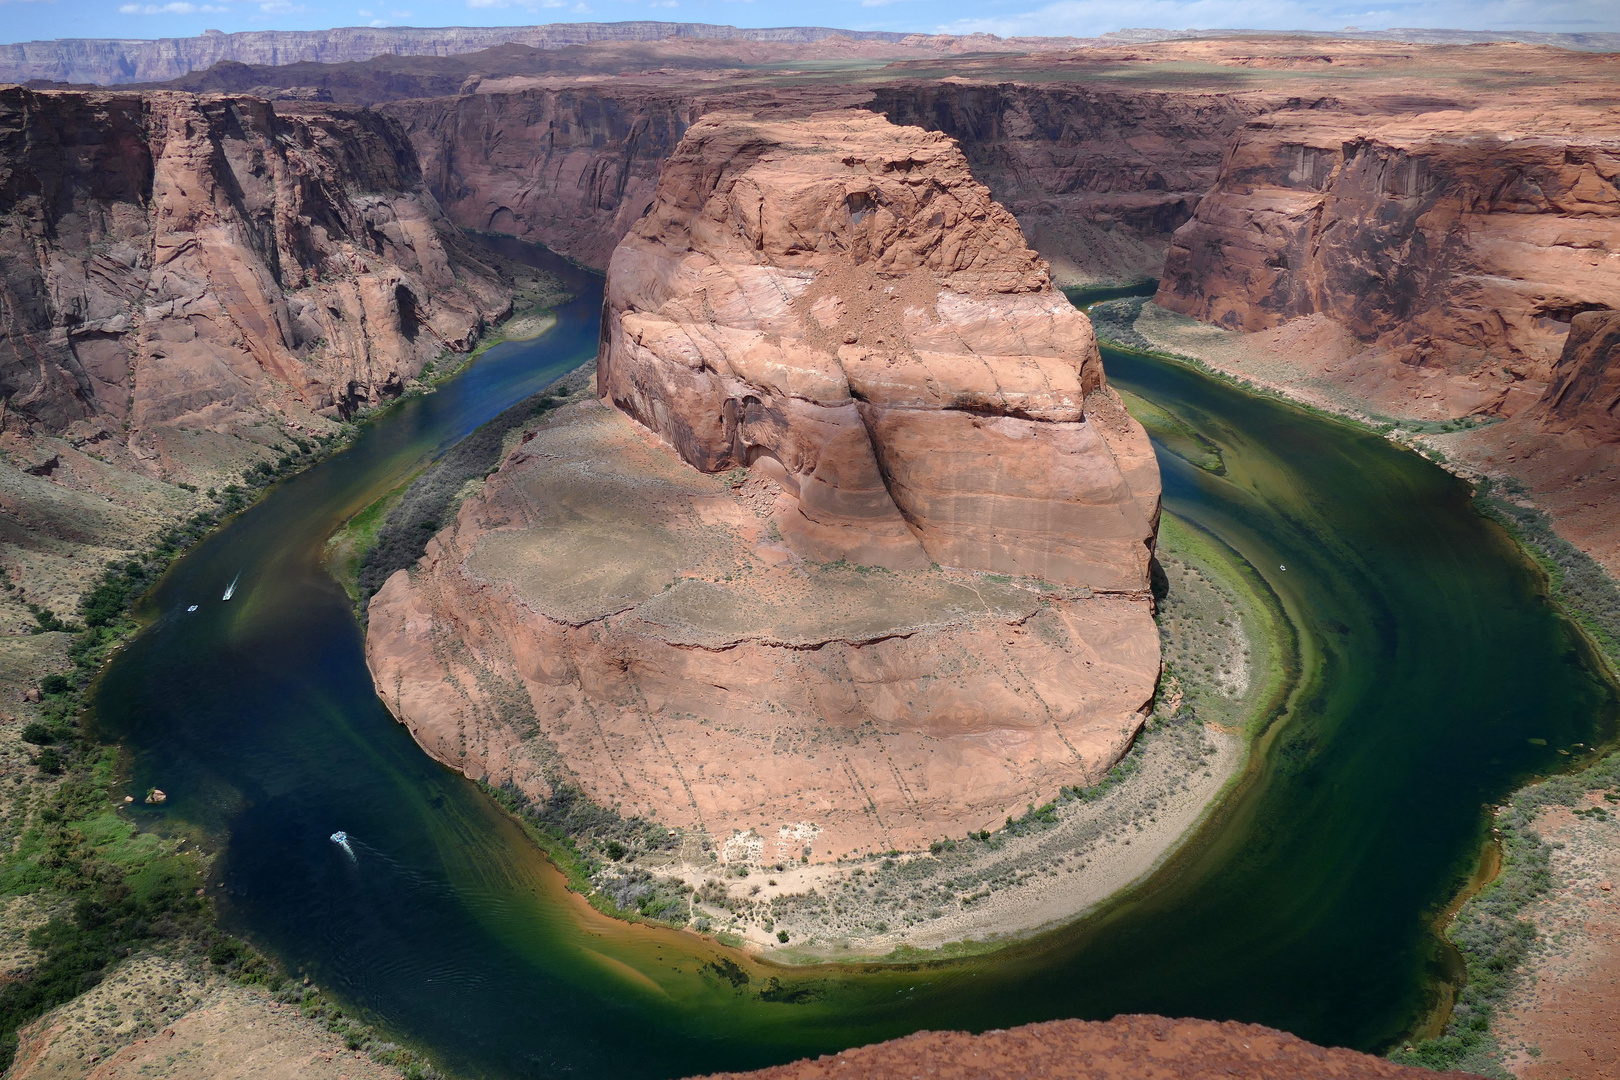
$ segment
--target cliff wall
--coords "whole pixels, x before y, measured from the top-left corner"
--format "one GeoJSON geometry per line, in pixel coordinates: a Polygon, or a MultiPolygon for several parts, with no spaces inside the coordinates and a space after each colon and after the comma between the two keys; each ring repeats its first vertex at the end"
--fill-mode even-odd
{"type": "Polygon", "coordinates": [[[1226,328],[1255,332],[1312,313],[1326,315],[1391,363],[1425,371],[1457,386],[1448,396],[1455,411],[1512,413],[1536,400],[1549,378],[1574,313],[1620,304],[1620,170],[1615,139],[1620,133],[1608,111],[1571,104],[1547,112],[1530,102],[1522,109],[1453,108],[1387,120],[1307,109],[1275,112],[1241,129],[1212,189],[1174,237],[1156,303],[1226,328]]]}
{"type": "Polygon", "coordinates": [[[1172,232],[1189,220],[1201,197],[1215,182],[1231,133],[1277,102],[1259,94],[1121,90],[1063,83],[981,83],[929,81],[903,83],[875,88],[869,107],[897,123],[913,124],[948,135],[959,143],[976,176],[1017,217],[1032,245],[1051,261],[1054,278],[1062,285],[1158,278],[1172,232]]]}
{"type": "Polygon", "coordinates": [[[262,100],[167,93],[39,92],[0,89],[0,502],[6,512],[0,564],[25,587],[28,599],[67,615],[103,565],[210,503],[196,491],[240,483],[244,470],[300,453],[293,437],[332,431],[341,417],[402,389],[427,361],[468,346],[488,321],[509,309],[519,278],[468,244],[426,191],[412,151],[396,123],[371,111],[341,108],[288,115],[262,100]]]}
{"type": "Polygon", "coordinates": [[[466,348],[487,320],[509,307],[509,295],[498,273],[465,243],[424,190],[417,164],[397,126],[377,113],[352,109],[284,116],[263,100],[160,94],[33,92],[15,88],[0,92],[0,249],[9,253],[0,276],[0,382],[13,416],[59,432],[78,421],[129,434],[134,445],[161,426],[214,426],[252,408],[346,411],[395,389],[444,349],[466,348]]]}
{"type": "Polygon", "coordinates": [[[592,267],[605,268],[615,246],[651,203],[662,164],[705,105],[686,92],[653,90],[608,92],[583,86],[557,89],[538,87],[514,91],[391,103],[381,110],[399,120],[416,150],[425,179],[448,215],[461,227],[503,233],[538,242],[592,267]]]}

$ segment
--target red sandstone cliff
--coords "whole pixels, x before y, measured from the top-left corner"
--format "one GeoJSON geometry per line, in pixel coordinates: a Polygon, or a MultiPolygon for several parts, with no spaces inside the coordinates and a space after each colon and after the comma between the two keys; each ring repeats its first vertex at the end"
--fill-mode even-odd
{"type": "MultiPolygon", "coordinates": [[[[1476,412],[1512,413],[1536,400],[1548,379],[1573,314],[1590,308],[1620,305],[1620,165],[1613,156],[1616,127],[1608,109],[1532,100],[1522,106],[1454,108],[1389,119],[1301,110],[1274,113],[1243,128],[1227,155],[1217,182],[1171,245],[1157,303],[1230,329],[1261,330],[1304,315],[1325,314],[1393,364],[1442,377],[1436,416],[1476,412]]],[[[1401,389],[1379,403],[1393,412],[1424,411],[1415,391],[1401,389]]]]}
{"type": "Polygon", "coordinates": [[[947,138],[844,110],[794,121],[717,113],[692,126],[663,173],[655,203],[612,258],[597,385],[635,421],[594,401],[572,407],[532,431],[410,572],[398,571],[371,600],[366,655],[381,697],[428,751],[457,769],[540,796],[574,783],[598,802],[714,837],[726,862],[756,864],[917,846],[997,822],[1066,785],[1100,780],[1138,730],[1158,674],[1158,639],[1145,589],[1159,495],[1158,472],[1145,435],[1106,388],[1090,324],[1051,287],[1041,263],[947,138]]]}
{"type": "Polygon", "coordinates": [[[487,320],[510,307],[508,287],[455,231],[423,187],[415,161],[395,123],[367,110],[341,110],[285,116],[262,100],[176,94],[32,92],[15,88],[0,92],[0,247],[7,255],[0,273],[0,380],[12,419],[54,433],[78,422],[128,439],[144,455],[161,454],[165,432],[346,410],[396,389],[443,349],[465,349],[487,320]]]}
{"type": "Polygon", "coordinates": [[[778,525],[801,556],[918,569],[930,563],[1019,574],[1116,591],[1143,591],[1158,511],[1159,476],[1144,434],[1133,420],[1088,424],[1086,398],[1095,394],[1111,421],[1123,415],[1103,391],[1102,363],[1088,322],[1050,284],[1044,263],[1025,244],[1015,221],[971,175],[959,149],[944,136],[892,125],[868,113],[848,110],[780,124],[717,112],[694,124],[663,170],[654,206],[617,248],[610,266],[598,379],[603,396],[666,439],[686,461],[707,472],[764,467],[799,500],[778,525]]]}

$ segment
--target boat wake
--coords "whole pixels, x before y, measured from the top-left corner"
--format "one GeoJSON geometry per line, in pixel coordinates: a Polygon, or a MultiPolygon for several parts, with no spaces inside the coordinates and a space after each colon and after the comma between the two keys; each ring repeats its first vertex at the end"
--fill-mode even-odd
{"type": "Polygon", "coordinates": [[[330,835],[330,840],[342,848],[349,856],[352,860],[356,858],[347,833],[343,830],[339,830],[330,835]]]}
{"type": "Polygon", "coordinates": [[[227,601],[231,600],[240,579],[240,572],[227,587],[223,595],[223,600],[227,601]]]}

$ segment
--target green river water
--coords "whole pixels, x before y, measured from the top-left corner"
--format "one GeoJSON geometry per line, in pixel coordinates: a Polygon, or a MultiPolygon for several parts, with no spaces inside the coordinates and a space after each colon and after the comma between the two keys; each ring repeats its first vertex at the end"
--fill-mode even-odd
{"type": "Polygon", "coordinates": [[[175,565],[145,606],[151,625],[107,669],[95,701],[102,732],[130,750],[133,791],[160,785],[172,799],[143,820],[204,830],[223,851],[211,881],[226,923],[378,1024],[465,1075],[662,1077],[757,1066],[928,1028],[984,1029],[1054,1018],[1138,1011],[1268,1023],[1320,1042],[1380,1051],[1423,1018],[1450,963],[1431,922],[1473,868],[1485,835],[1484,809],[1530,777],[1566,764],[1556,750],[1610,739],[1617,699],[1507,536],[1473,511],[1465,484],[1375,436],[1236,389],[1177,364],[1108,352],[1109,376],[1221,449],[1225,475],[1199,469],[1161,448],[1168,510],[1245,557],[1276,593],[1301,642],[1292,693],[1241,785],[1199,833],[1143,885],[1078,924],[982,957],[928,965],[773,969],[690,934],[617,924],[587,909],[514,825],[468,781],[430,762],[376,700],[363,662],[361,633],[344,593],[322,570],[322,543],[340,523],[471,429],[595,353],[601,280],[510,242],[506,247],[564,275],[577,295],[545,338],[495,347],[436,393],[406,401],[368,425],[352,447],[280,485],[175,565]],[[340,827],[353,836],[353,858],[326,838],[340,827]],[[234,600],[219,598],[240,573],[234,600]]]}

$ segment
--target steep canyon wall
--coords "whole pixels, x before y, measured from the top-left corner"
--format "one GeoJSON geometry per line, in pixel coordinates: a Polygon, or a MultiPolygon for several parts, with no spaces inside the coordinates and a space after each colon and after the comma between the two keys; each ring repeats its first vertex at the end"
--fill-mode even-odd
{"type": "MultiPolygon", "coordinates": [[[[1567,105],[1554,112],[1454,108],[1390,120],[1309,110],[1278,111],[1240,130],[1211,190],[1174,238],[1156,303],[1227,328],[1256,332],[1309,314],[1330,317],[1391,366],[1390,385],[1399,384],[1402,368],[1442,377],[1440,416],[1472,412],[1514,413],[1539,398],[1576,312],[1620,305],[1620,127],[1609,110],[1567,105]]],[[[1397,413],[1413,409],[1422,390],[1389,395],[1382,404],[1397,413]]]]}

